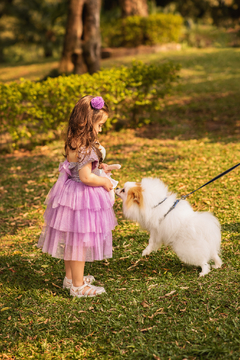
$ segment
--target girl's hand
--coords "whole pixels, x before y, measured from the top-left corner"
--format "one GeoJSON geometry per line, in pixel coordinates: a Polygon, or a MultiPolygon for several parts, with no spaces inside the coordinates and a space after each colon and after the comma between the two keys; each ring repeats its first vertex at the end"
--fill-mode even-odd
{"type": "Polygon", "coordinates": [[[99,165],[99,169],[102,169],[105,173],[106,174],[112,175],[111,174],[111,170],[108,169],[108,165],[103,163],[99,165]]]}
{"type": "Polygon", "coordinates": [[[108,166],[107,164],[103,163],[102,162],[99,166],[99,169],[107,170],[108,166]]]}
{"type": "Polygon", "coordinates": [[[107,170],[110,171],[114,170],[118,170],[122,167],[121,166],[120,164],[110,164],[112,165],[108,165],[107,170]]]}
{"type": "Polygon", "coordinates": [[[109,192],[110,191],[113,189],[113,186],[111,182],[108,178],[104,178],[105,182],[103,186],[104,189],[109,192]]]}
{"type": "Polygon", "coordinates": [[[99,166],[100,170],[101,169],[107,174],[111,175],[111,170],[109,170],[109,166],[107,164],[103,163],[102,162],[99,166]]]}
{"type": "Polygon", "coordinates": [[[103,169],[103,171],[107,174],[111,175],[111,171],[113,170],[117,170],[121,168],[121,165],[120,164],[116,164],[108,165],[104,163],[103,163],[101,164],[100,164],[99,168],[102,169],[103,169]]]}

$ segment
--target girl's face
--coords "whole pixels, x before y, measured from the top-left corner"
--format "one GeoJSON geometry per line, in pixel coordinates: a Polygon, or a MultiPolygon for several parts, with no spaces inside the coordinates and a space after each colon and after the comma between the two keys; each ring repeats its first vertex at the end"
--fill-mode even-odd
{"type": "Polygon", "coordinates": [[[106,121],[108,117],[108,114],[106,114],[105,111],[101,119],[102,120],[100,120],[93,125],[95,130],[97,134],[102,131],[102,128],[106,121]]]}

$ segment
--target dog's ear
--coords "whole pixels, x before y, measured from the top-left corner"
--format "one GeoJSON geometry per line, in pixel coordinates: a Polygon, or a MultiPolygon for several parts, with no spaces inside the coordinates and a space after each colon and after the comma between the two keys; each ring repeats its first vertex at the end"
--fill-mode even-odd
{"type": "Polygon", "coordinates": [[[138,186],[132,187],[128,192],[126,204],[128,208],[134,203],[135,203],[140,207],[144,206],[143,205],[143,198],[142,191],[143,191],[141,186],[139,184],[138,186]]]}

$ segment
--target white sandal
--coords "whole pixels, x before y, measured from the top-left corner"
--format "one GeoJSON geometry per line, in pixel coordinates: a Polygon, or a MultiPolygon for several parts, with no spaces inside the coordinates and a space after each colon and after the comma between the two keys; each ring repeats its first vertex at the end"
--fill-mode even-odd
{"type": "Polygon", "coordinates": [[[80,298],[81,297],[93,297],[95,296],[106,292],[104,288],[102,287],[98,287],[84,283],[83,285],[79,287],[75,287],[72,285],[70,289],[70,295],[76,297],[80,298]],[[83,292],[83,291],[86,287],[88,288],[87,290],[83,292]]]}
{"type": "MultiPolygon", "coordinates": [[[[67,278],[66,276],[63,281],[63,289],[70,289],[72,284],[72,280],[67,278]]],[[[84,276],[83,279],[84,283],[91,284],[95,281],[95,278],[91,275],[86,275],[88,276],[84,276]]]]}

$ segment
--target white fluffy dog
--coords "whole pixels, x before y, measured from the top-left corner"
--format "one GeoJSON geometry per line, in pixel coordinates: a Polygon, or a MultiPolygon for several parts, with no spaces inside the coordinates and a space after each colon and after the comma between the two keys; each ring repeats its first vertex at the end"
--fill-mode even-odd
{"type": "Polygon", "coordinates": [[[141,255],[149,255],[152,251],[156,251],[163,245],[170,246],[177,255],[181,261],[187,264],[199,266],[203,269],[199,276],[204,276],[210,271],[210,267],[208,263],[212,259],[215,263],[214,268],[221,268],[222,262],[219,256],[221,240],[220,224],[215,216],[208,212],[194,212],[189,203],[185,200],[180,200],[175,207],[165,216],[176,200],[176,194],[168,193],[168,188],[160,179],[144,178],[141,183],[129,182],[125,183],[124,188],[115,190],[115,192],[123,201],[123,213],[126,218],[138,222],[140,226],[150,232],[149,244],[141,255]]]}

